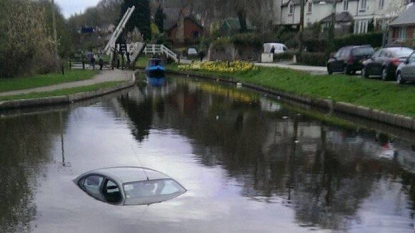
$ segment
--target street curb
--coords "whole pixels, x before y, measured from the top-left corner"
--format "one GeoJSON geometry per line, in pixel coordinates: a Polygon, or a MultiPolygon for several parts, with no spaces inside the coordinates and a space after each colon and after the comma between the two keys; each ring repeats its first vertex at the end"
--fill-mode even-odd
{"type": "Polygon", "coordinates": [[[10,100],[0,101],[0,110],[23,108],[42,106],[58,105],[71,103],[83,100],[101,96],[121,90],[135,85],[136,81],[135,70],[132,74],[131,80],[121,83],[114,87],[100,89],[95,91],[84,92],[72,94],[61,96],[48,97],[29,99],[14,100],[10,100]]]}
{"type": "Polygon", "coordinates": [[[179,75],[184,75],[189,77],[193,77],[207,79],[229,83],[237,84],[247,88],[262,92],[277,98],[281,97],[301,103],[319,107],[326,110],[342,113],[367,119],[389,125],[411,130],[415,130],[415,118],[403,115],[391,113],[366,107],[343,102],[336,102],[329,99],[313,98],[279,90],[266,88],[264,87],[246,83],[242,83],[238,81],[223,78],[211,77],[198,74],[194,74],[176,71],[168,71],[169,73],[179,75]]]}

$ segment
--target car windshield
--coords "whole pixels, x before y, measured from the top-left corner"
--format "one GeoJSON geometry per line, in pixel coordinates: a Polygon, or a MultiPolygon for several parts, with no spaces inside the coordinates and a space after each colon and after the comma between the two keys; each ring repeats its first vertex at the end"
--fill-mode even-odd
{"type": "Polygon", "coordinates": [[[198,51],[194,48],[189,48],[188,51],[189,54],[196,54],[197,52],[198,51]]]}
{"type": "Polygon", "coordinates": [[[370,55],[374,53],[374,49],[371,47],[357,47],[359,48],[354,48],[353,50],[353,54],[356,56],[366,55],[370,55]]]}
{"type": "Polygon", "coordinates": [[[408,57],[414,50],[410,48],[402,47],[400,48],[394,48],[390,50],[392,50],[395,57],[408,57]]]}
{"type": "Polygon", "coordinates": [[[126,198],[124,205],[129,205],[150,204],[152,203],[164,201],[178,196],[182,194],[187,191],[179,183],[172,179],[160,179],[156,180],[147,180],[123,184],[126,198]]]}

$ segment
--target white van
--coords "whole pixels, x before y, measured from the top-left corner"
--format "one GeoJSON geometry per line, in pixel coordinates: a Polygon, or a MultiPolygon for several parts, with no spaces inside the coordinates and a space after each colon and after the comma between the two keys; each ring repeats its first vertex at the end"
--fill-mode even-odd
{"type": "Polygon", "coordinates": [[[271,50],[274,46],[274,54],[277,54],[286,52],[288,50],[287,46],[281,43],[264,43],[263,47],[264,49],[264,53],[271,53],[271,50]]]}

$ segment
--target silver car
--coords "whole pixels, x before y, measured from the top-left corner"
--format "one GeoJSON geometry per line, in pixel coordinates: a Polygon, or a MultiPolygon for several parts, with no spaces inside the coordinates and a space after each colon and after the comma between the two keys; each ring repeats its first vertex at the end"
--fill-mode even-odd
{"type": "Polygon", "coordinates": [[[398,84],[402,84],[406,82],[407,81],[415,81],[415,52],[413,52],[406,60],[399,65],[396,71],[397,82],[398,84]]]}
{"type": "Polygon", "coordinates": [[[147,205],[165,201],[177,197],[186,192],[186,189],[180,184],[165,174],[152,169],[141,167],[134,167],[128,166],[126,167],[112,167],[93,170],[85,173],[77,177],[74,181],[81,189],[89,195],[98,200],[112,204],[119,205],[147,205]]]}

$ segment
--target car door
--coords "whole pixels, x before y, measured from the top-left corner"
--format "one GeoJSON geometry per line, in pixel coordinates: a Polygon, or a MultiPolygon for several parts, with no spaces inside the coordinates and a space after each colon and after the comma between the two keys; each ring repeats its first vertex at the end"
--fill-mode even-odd
{"type": "Polygon", "coordinates": [[[383,49],[376,60],[374,68],[374,75],[382,75],[382,68],[386,61],[391,56],[389,51],[387,49],[383,49]]]}
{"type": "Polygon", "coordinates": [[[343,58],[347,52],[347,48],[342,48],[344,49],[340,49],[335,55],[332,62],[331,67],[332,71],[335,72],[342,72],[344,69],[344,60],[343,58]]]}
{"type": "Polygon", "coordinates": [[[415,53],[412,53],[408,58],[407,62],[405,62],[405,64],[401,69],[401,73],[404,79],[410,81],[411,81],[415,80],[415,53]]]}
{"type": "Polygon", "coordinates": [[[381,49],[377,51],[369,58],[369,60],[365,62],[365,71],[367,75],[379,75],[381,71],[380,72],[379,68],[380,70],[379,65],[380,56],[383,51],[383,49],[381,49]]]}

